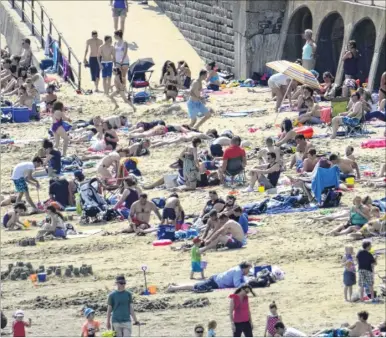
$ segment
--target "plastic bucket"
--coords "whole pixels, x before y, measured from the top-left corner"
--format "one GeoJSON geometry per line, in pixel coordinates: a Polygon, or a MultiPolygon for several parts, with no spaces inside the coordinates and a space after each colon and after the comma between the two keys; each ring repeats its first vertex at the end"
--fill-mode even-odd
{"type": "Polygon", "coordinates": [[[156,294],[157,290],[157,287],[154,285],[150,285],[148,288],[149,293],[152,294],[156,294]]]}
{"type": "Polygon", "coordinates": [[[262,185],[258,187],[258,192],[263,193],[265,192],[265,186],[262,185]]]}
{"type": "Polygon", "coordinates": [[[30,278],[32,282],[36,282],[37,280],[37,274],[32,274],[31,273],[30,278]]]}
{"type": "Polygon", "coordinates": [[[353,177],[347,177],[345,181],[347,186],[349,187],[353,187],[355,183],[355,178],[353,177]]]}
{"type": "Polygon", "coordinates": [[[206,269],[208,264],[206,261],[201,261],[201,267],[202,269],[206,269]]]}
{"type": "Polygon", "coordinates": [[[37,273],[38,281],[41,282],[46,282],[47,278],[47,277],[46,273],[39,273],[38,275],[37,273]]]}

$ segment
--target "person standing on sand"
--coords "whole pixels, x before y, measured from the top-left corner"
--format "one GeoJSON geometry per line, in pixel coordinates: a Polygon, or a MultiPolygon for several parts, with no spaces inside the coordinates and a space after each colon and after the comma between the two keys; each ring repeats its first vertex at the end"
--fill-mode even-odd
{"type": "Polygon", "coordinates": [[[303,46],[302,53],[302,65],[305,69],[310,70],[314,69],[315,63],[315,54],[317,46],[315,42],[312,38],[313,33],[311,29],[306,29],[304,33],[304,37],[306,41],[305,45],[303,46]]]}
{"type": "Polygon", "coordinates": [[[382,100],[386,99],[386,71],[382,74],[381,78],[379,90],[379,97],[378,102],[379,110],[381,110],[380,106],[382,101],[382,100]]]}
{"type": "Polygon", "coordinates": [[[205,98],[201,96],[202,86],[202,82],[206,79],[208,72],[205,70],[201,70],[199,74],[199,78],[193,82],[190,91],[190,98],[187,103],[188,109],[188,113],[191,120],[190,127],[194,128],[198,130],[200,126],[206,122],[214,113],[214,109],[205,107],[205,98]],[[200,122],[196,124],[198,116],[203,116],[200,122]]]}
{"type": "Polygon", "coordinates": [[[130,61],[129,63],[128,50],[128,43],[124,40],[123,39],[123,32],[122,30],[118,30],[114,32],[114,38],[116,41],[114,45],[115,53],[115,63],[116,67],[120,68],[120,69],[122,73],[122,83],[125,90],[126,90],[126,79],[129,67],[130,61]]]}
{"type": "Polygon", "coordinates": [[[125,26],[125,22],[128,11],[128,1],[126,0],[110,0],[110,5],[112,8],[112,12],[114,24],[114,31],[118,30],[118,20],[120,17],[120,29],[123,34],[125,26]]]}
{"type": "Polygon", "coordinates": [[[84,62],[85,66],[90,68],[91,78],[94,83],[95,87],[95,92],[99,92],[99,87],[98,89],[99,84],[100,74],[100,67],[98,59],[99,51],[99,47],[103,44],[102,40],[98,38],[98,34],[97,31],[92,31],[91,35],[92,37],[86,41],[86,47],[84,57],[84,62]],[[89,60],[87,62],[87,56],[90,49],[89,60]]]}
{"type": "Polygon", "coordinates": [[[112,36],[105,36],[104,40],[104,44],[99,47],[98,54],[98,58],[99,66],[102,71],[103,87],[105,95],[108,95],[111,85],[111,80],[113,68],[113,64],[115,63],[115,50],[112,44],[112,36]]]}

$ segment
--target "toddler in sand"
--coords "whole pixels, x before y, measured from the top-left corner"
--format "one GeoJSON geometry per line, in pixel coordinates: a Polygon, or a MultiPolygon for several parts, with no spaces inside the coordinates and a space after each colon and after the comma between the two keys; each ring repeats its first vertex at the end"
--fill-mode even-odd
{"type": "Polygon", "coordinates": [[[275,304],[274,300],[270,305],[269,307],[270,313],[267,317],[266,326],[264,333],[264,337],[269,336],[269,337],[273,337],[277,334],[275,327],[276,323],[281,322],[282,322],[282,316],[278,315],[276,302],[275,304]]]}
{"type": "Polygon", "coordinates": [[[28,322],[25,322],[24,319],[24,312],[21,310],[17,310],[14,315],[15,321],[14,321],[12,326],[13,328],[13,337],[26,337],[25,327],[31,327],[32,323],[31,319],[28,319],[28,322]]]}
{"type": "Polygon", "coordinates": [[[201,266],[201,255],[200,251],[201,239],[197,237],[193,239],[193,244],[194,244],[191,250],[191,264],[192,268],[190,278],[194,280],[194,273],[201,273],[201,279],[205,279],[204,274],[204,272],[201,266]]]}
{"type": "Polygon", "coordinates": [[[344,294],[345,300],[349,302],[351,301],[352,293],[352,288],[356,283],[356,274],[354,260],[354,250],[352,246],[349,246],[345,247],[345,254],[342,261],[344,268],[343,278],[344,286],[344,294]]]}
{"type": "Polygon", "coordinates": [[[207,336],[210,337],[216,337],[216,333],[215,331],[217,327],[217,322],[213,320],[211,321],[209,321],[208,326],[208,332],[207,336]]]}

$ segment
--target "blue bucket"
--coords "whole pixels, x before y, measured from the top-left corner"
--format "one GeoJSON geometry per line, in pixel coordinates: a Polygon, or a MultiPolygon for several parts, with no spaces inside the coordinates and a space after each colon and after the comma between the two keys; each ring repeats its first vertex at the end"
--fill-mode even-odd
{"type": "Polygon", "coordinates": [[[270,272],[272,272],[272,266],[270,265],[262,265],[260,266],[255,266],[254,269],[254,275],[256,276],[258,272],[262,271],[262,270],[266,269],[270,272]]]}
{"type": "Polygon", "coordinates": [[[45,273],[38,273],[37,275],[39,283],[40,282],[46,282],[47,278],[47,274],[45,273]]]}
{"type": "Polygon", "coordinates": [[[66,237],[66,234],[64,230],[60,228],[56,228],[54,235],[55,237],[59,237],[64,238],[66,237]]]}

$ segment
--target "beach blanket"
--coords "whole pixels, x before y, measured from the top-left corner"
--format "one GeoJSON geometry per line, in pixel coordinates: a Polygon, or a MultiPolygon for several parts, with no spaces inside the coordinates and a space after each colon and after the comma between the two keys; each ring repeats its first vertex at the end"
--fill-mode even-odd
{"type": "Polygon", "coordinates": [[[69,239],[76,238],[85,238],[96,234],[102,232],[102,229],[92,229],[88,230],[82,231],[76,234],[69,235],[65,236],[69,239]]]}

